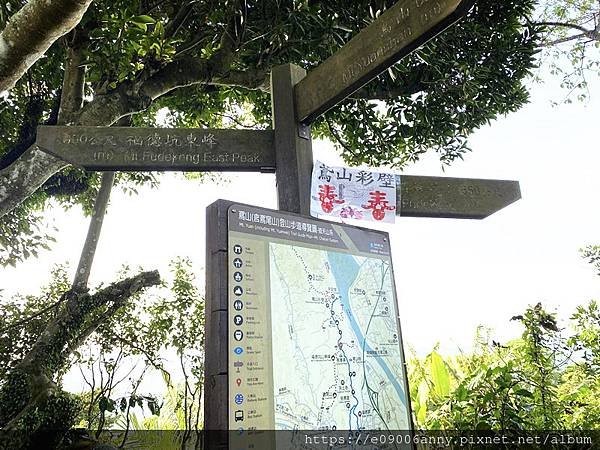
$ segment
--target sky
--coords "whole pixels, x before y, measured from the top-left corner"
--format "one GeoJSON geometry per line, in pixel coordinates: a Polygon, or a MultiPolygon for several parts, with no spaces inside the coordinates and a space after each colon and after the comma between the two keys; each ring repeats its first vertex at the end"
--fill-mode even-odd
{"type": "MultiPolygon", "coordinates": [[[[550,85],[533,85],[532,102],[528,106],[477,131],[470,139],[471,153],[444,170],[434,154],[405,169],[404,174],[520,180],[523,199],[484,220],[398,218],[395,224],[377,226],[390,233],[401,323],[405,346],[423,357],[438,344],[444,354],[470,350],[477,325],[491,327],[495,340],[504,341],[517,337],[522,329],[509,319],[539,301],[565,321],[576,307],[593,298],[600,299],[600,280],[577,251],[587,244],[600,244],[600,151],[598,137],[598,119],[600,115],[600,85],[591,85],[592,96],[590,102],[553,107],[550,103],[565,94],[550,85]]],[[[166,175],[158,189],[143,188],[136,197],[114,191],[92,272],[91,283],[111,282],[122,264],[159,270],[166,275],[169,261],[179,255],[191,258],[198,273],[199,288],[204,287],[205,208],[219,198],[276,208],[275,181],[274,175],[254,174],[226,174],[224,182],[203,184],[174,174],[166,175]]],[[[72,272],[77,263],[89,222],[77,209],[65,211],[56,206],[47,213],[48,217],[59,230],[52,251],[12,268],[0,268],[0,285],[7,293],[35,293],[48,279],[51,266],[68,261],[72,272]]],[[[342,164],[330,143],[315,141],[314,147],[315,158],[330,164],[342,164]]]]}

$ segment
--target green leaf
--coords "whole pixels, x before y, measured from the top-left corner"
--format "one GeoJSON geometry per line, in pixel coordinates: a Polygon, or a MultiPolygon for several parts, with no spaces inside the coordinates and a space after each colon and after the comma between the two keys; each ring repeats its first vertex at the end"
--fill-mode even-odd
{"type": "Polygon", "coordinates": [[[430,372],[436,395],[440,397],[445,397],[449,395],[450,389],[450,376],[442,357],[437,352],[433,351],[430,355],[430,360],[429,364],[430,368],[430,372]]]}
{"type": "Polygon", "coordinates": [[[514,391],[514,395],[517,396],[532,398],[533,396],[533,394],[527,390],[525,389],[518,389],[514,391]]]}
{"type": "Polygon", "coordinates": [[[156,23],[155,19],[147,15],[140,15],[132,18],[132,22],[148,24],[152,24],[156,23]]]}
{"type": "Polygon", "coordinates": [[[428,399],[429,387],[426,380],[422,380],[418,388],[418,394],[417,399],[418,403],[417,419],[418,423],[422,426],[425,424],[427,413],[427,403],[428,399]]]}
{"type": "Polygon", "coordinates": [[[99,408],[101,412],[107,411],[111,412],[115,410],[115,402],[112,400],[104,396],[99,399],[99,408]]]}
{"type": "Polygon", "coordinates": [[[468,398],[468,391],[466,387],[462,384],[461,384],[456,391],[456,398],[460,401],[466,401],[468,398]]]}
{"type": "Polygon", "coordinates": [[[132,23],[145,32],[147,31],[147,25],[145,23],[133,21],[132,23]]]}

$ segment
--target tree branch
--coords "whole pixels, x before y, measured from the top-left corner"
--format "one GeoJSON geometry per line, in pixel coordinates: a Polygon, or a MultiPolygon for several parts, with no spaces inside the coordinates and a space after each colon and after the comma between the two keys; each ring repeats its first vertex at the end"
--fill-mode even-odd
{"type": "Polygon", "coordinates": [[[209,59],[203,59],[192,57],[174,61],[153,73],[140,73],[139,82],[128,81],[121,84],[115,89],[103,95],[97,97],[83,108],[75,121],[77,125],[100,126],[111,125],[121,118],[146,109],[155,99],[180,87],[190,86],[196,84],[211,84],[227,77],[231,72],[230,67],[235,55],[235,43],[228,32],[224,32],[219,49],[209,59]]]}
{"type": "Polygon", "coordinates": [[[237,71],[233,70],[229,72],[224,76],[220,77],[215,77],[210,84],[216,86],[230,86],[243,88],[251,90],[259,90],[266,93],[270,93],[270,80],[269,71],[262,69],[256,69],[252,70],[237,71]]]}
{"type": "Polygon", "coordinates": [[[75,276],[72,288],[78,291],[84,291],[87,287],[88,282],[98,242],[100,238],[101,231],[115,178],[115,172],[103,172],[101,179],[101,185],[95,201],[93,214],[90,220],[88,231],[75,276]]]}
{"type": "Polygon", "coordinates": [[[43,369],[52,372],[58,368],[64,360],[63,349],[68,346],[69,342],[79,335],[86,319],[94,312],[110,304],[120,307],[133,295],[143,289],[160,283],[160,274],[156,271],[143,272],[136,276],[113,284],[97,292],[93,295],[77,293],[69,290],[64,296],[67,300],[58,313],[56,318],[51,322],[27,355],[17,367],[27,367],[29,372],[32,368],[35,372],[43,369]]]}
{"type": "Polygon", "coordinates": [[[106,330],[110,335],[116,339],[121,342],[122,345],[126,345],[132,349],[137,351],[146,358],[148,363],[157,370],[161,372],[165,376],[167,381],[170,386],[171,382],[171,376],[169,372],[160,364],[156,361],[154,356],[150,355],[147,351],[133,342],[121,336],[110,330],[106,330]]]}
{"type": "Polygon", "coordinates": [[[548,27],[562,27],[575,29],[585,34],[588,33],[592,32],[594,30],[589,30],[584,27],[577,24],[568,23],[564,22],[554,22],[550,21],[548,22],[533,22],[533,25],[537,26],[548,27]]]}
{"type": "MultiPolygon", "coordinates": [[[[34,192],[55,173],[69,165],[62,160],[40,150],[35,144],[35,130],[32,131],[28,146],[18,144],[8,157],[9,166],[0,165],[0,217],[13,209],[34,192]]],[[[62,124],[72,121],[75,112],[81,108],[85,76],[85,71],[80,65],[82,58],[79,46],[69,48],[62,88],[57,123],[62,124]]]]}
{"type": "Polygon", "coordinates": [[[580,25],[572,23],[546,21],[548,22],[536,22],[531,24],[535,26],[552,27],[560,27],[567,28],[579,31],[580,33],[570,36],[564,37],[543,44],[543,46],[550,47],[575,40],[584,38],[588,38],[593,41],[600,41],[600,29],[598,24],[592,29],[588,29],[580,25]]]}
{"type": "Polygon", "coordinates": [[[169,38],[174,36],[190,17],[194,9],[195,4],[198,3],[198,0],[190,0],[185,2],[176,15],[169,23],[165,29],[165,38],[169,38]]]}
{"type": "Polygon", "coordinates": [[[11,89],[18,80],[47,50],[56,40],[70,31],[78,24],[92,0],[29,0],[11,19],[0,35],[0,92],[11,89]]]}
{"type": "Polygon", "coordinates": [[[343,140],[339,134],[335,129],[334,125],[332,124],[330,119],[326,116],[325,115],[325,120],[327,124],[330,133],[336,140],[347,152],[351,153],[352,149],[349,147],[347,145],[343,140]]]}
{"type": "MultiPolygon", "coordinates": [[[[153,100],[177,88],[196,84],[217,85],[235,85],[251,89],[267,89],[267,73],[263,70],[250,71],[246,73],[231,70],[230,67],[235,58],[237,44],[229,31],[224,31],[220,47],[209,59],[187,58],[172,62],[155,72],[141,74],[138,81],[127,81],[122,83],[115,89],[105,94],[96,97],[71,117],[74,125],[99,126],[110,126],[119,119],[147,109],[153,100]]],[[[37,146],[33,145],[16,161],[8,167],[0,171],[0,217],[12,210],[33,193],[53,174],[67,166],[65,162],[40,150],[37,146]]]]}
{"type": "Polygon", "coordinates": [[[75,112],[79,111],[83,105],[84,90],[85,84],[85,68],[83,65],[84,58],[82,54],[82,49],[78,47],[68,47],[67,52],[65,70],[63,80],[62,92],[59,110],[58,124],[67,125],[71,123],[75,112]]]}
{"type": "Polygon", "coordinates": [[[62,302],[63,298],[62,296],[59,300],[53,303],[47,307],[21,320],[19,320],[10,324],[4,328],[0,330],[0,334],[17,327],[19,327],[34,319],[43,315],[59,305],[62,302]]]}
{"type": "Polygon", "coordinates": [[[14,162],[6,168],[0,170],[0,217],[11,211],[36,191],[48,178],[68,165],[66,162],[40,150],[34,143],[14,162]]]}
{"type": "Polygon", "coordinates": [[[544,44],[543,43],[544,47],[551,47],[557,45],[586,37],[590,37],[585,33],[580,33],[582,34],[578,34],[563,38],[548,42],[544,44]]]}

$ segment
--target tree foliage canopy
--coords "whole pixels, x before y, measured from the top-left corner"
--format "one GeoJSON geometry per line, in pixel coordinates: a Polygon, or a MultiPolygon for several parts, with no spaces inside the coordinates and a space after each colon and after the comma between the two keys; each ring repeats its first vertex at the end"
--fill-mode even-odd
{"type": "MultiPolygon", "coordinates": [[[[493,430],[497,431],[540,430],[600,430],[600,309],[597,301],[592,300],[586,305],[578,306],[566,324],[544,309],[541,303],[528,307],[524,313],[510,319],[521,324],[523,330],[520,338],[501,344],[491,338],[491,331],[480,327],[477,333],[474,352],[444,359],[435,350],[422,360],[415,358],[411,361],[410,386],[416,424],[421,428],[439,430],[493,430]]],[[[600,250],[599,246],[590,246],[582,250],[582,256],[598,269],[600,250]]]]}
{"type": "Polygon", "coordinates": [[[570,103],[575,96],[581,101],[589,96],[588,85],[589,76],[600,76],[600,4],[594,0],[544,0],[539,7],[539,15],[536,19],[536,24],[543,27],[541,33],[541,43],[543,50],[542,61],[547,63],[554,74],[561,78],[562,87],[568,90],[564,100],[570,103]]]}
{"type": "MultiPolygon", "coordinates": [[[[128,298],[109,305],[91,305],[90,299],[97,298],[83,295],[76,298],[85,312],[77,321],[68,322],[64,319],[78,312],[64,293],[70,293],[70,283],[65,266],[57,266],[52,272],[49,284],[37,295],[0,297],[0,426],[4,431],[8,421],[13,422],[9,428],[27,432],[14,435],[24,440],[9,448],[54,448],[58,441],[34,446],[39,430],[66,430],[75,425],[91,430],[102,430],[114,425],[131,430],[135,407],[151,415],[159,416],[166,399],[158,399],[154,393],[141,389],[140,385],[152,371],[162,375],[171,396],[175,396],[176,409],[183,414],[181,422],[176,421],[176,427],[192,430],[201,427],[200,394],[203,386],[204,301],[199,292],[189,260],[177,259],[171,263],[171,280],[152,292],[133,290],[128,298]],[[60,364],[39,354],[32,358],[32,353],[53,334],[52,323],[68,323],[67,332],[52,341],[47,353],[59,352],[60,364]],[[64,377],[69,371],[80,374],[84,390],[73,395],[62,390],[64,377]],[[59,405],[40,396],[27,400],[28,390],[47,388],[52,399],[60,399],[59,405]],[[28,363],[41,364],[42,377],[26,368],[28,363]],[[175,364],[167,365],[165,355],[175,355],[175,364]],[[173,370],[178,372],[175,382],[172,377],[173,370]],[[31,406],[22,409],[28,401],[31,406]]],[[[125,266],[119,275],[120,283],[129,283],[131,270],[125,266]]],[[[7,436],[0,434],[0,446],[6,443],[2,440],[7,436]]],[[[106,289],[100,286],[97,292],[103,293],[106,289]]]]}

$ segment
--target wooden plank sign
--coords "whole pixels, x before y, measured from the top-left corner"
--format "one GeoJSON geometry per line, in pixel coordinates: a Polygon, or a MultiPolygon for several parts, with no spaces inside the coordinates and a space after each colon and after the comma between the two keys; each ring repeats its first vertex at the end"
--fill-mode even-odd
{"type": "Polygon", "coordinates": [[[274,133],[270,130],[192,129],[111,127],[79,127],[39,126],[37,134],[37,145],[47,152],[70,163],[90,170],[121,171],[242,171],[273,172],[275,168],[274,133]]]}
{"type": "Polygon", "coordinates": [[[296,87],[295,91],[297,120],[304,123],[309,123],[417,48],[463,17],[473,5],[474,0],[400,0],[329,58],[309,73],[296,87]]]}
{"type": "Polygon", "coordinates": [[[518,181],[440,177],[412,176],[402,175],[400,184],[397,194],[397,215],[405,217],[421,217],[471,219],[483,219],[522,198],[518,181]]]}

